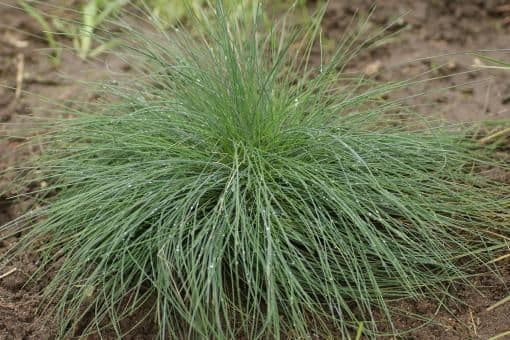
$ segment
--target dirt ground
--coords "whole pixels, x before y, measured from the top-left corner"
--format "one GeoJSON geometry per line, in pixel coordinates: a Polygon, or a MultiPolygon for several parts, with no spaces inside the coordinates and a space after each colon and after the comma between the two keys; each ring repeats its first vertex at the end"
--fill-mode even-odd
{"type": "MultiPolygon", "coordinates": [[[[392,21],[402,31],[371,51],[363,53],[349,66],[349,70],[364,72],[370,77],[381,80],[407,79],[428,72],[428,76],[441,78],[436,80],[419,84],[399,95],[408,97],[404,101],[421,113],[436,116],[454,122],[473,122],[510,118],[510,74],[497,70],[469,72],[475,70],[476,56],[457,53],[475,50],[510,49],[510,1],[501,0],[379,0],[370,21],[374,28],[383,27],[392,21]],[[427,94],[418,98],[413,96],[422,92],[427,94]],[[445,77],[453,72],[457,75],[445,77]]],[[[27,122],[36,117],[46,117],[60,114],[54,104],[82,97],[81,84],[73,79],[96,80],[106,78],[113,67],[121,72],[126,66],[103,59],[84,62],[69,52],[65,52],[61,65],[57,68],[48,60],[45,40],[41,38],[41,29],[28,15],[8,5],[16,4],[14,0],[0,0],[0,136],[7,136],[14,125],[27,122]],[[105,67],[105,60],[109,66],[109,72],[105,67]]],[[[501,276],[485,275],[472,280],[479,289],[454,287],[451,292],[466,304],[458,304],[448,300],[436,313],[436,306],[426,300],[400,306],[411,313],[418,313],[434,319],[431,324],[402,336],[406,339],[485,339],[510,329],[510,302],[489,312],[485,309],[510,293],[510,262],[501,263],[501,276]]],[[[30,252],[7,264],[0,273],[0,339],[54,339],[55,324],[37,310],[46,281],[34,282],[27,279],[38,267],[38,257],[30,252]]],[[[328,44],[335,45],[347,28],[354,13],[369,13],[373,0],[331,0],[323,25],[325,38],[328,44]]],[[[8,138],[0,138],[0,172],[39,151],[37,147],[21,152],[16,148],[25,141],[21,138],[12,136],[8,138]]],[[[10,201],[8,192],[0,197],[0,225],[14,219],[32,203],[10,201]]],[[[151,339],[153,332],[145,326],[131,334],[130,339],[151,339]]],[[[17,240],[17,235],[0,242],[0,259],[17,240]]],[[[419,325],[404,317],[395,321],[398,327],[409,328],[419,325]]],[[[15,179],[3,174],[0,180],[0,193],[15,179]]],[[[510,53],[506,54],[500,52],[497,56],[510,61],[510,53]]],[[[71,1],[54,0],[49,2],[69,5],[71,1]]]]}

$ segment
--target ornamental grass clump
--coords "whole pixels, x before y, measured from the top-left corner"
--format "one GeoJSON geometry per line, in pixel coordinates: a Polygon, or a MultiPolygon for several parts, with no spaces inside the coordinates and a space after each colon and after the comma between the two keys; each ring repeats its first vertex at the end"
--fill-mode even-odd
{"type": "Polygon", "coordinates": [[[132,30],[127,53],[137,74],[136,81],[105,85],[105,101],[73,113],[74,118],[53,121],[51,131],[42,136],[44,151],[33,169],[49,184],[39,196],[43,206],[3,228],[16,232],[27,230],[19,249],[36,248],[44,252],[46,265],[58,260],[60,268],[46,289],[48,301],[57,301],[55,312],[61,323],[60,336],[72,335],[80,325],[81,335],[113,328],[121,338],[120,321],[144,306],[151,306],[160,338],[306,338],[316,334],[338,338],[352,335],[362,321],[365,334],[372,336],[382,329],[393,330],[394,300],[444,296],[451,282],[465,280],[471,268],[478,268],[490,250],[502,248],[497,236],[505,232],[504,213],[509,206],[506,187],[479,174],[487,165],[483,151],[458,130],[434,125],[400,107],[398,102],[382,99],[386,93],[413,83],[374,84],[343,72],[345,64],[363,47],[379,39],[381,31],[370,35],[363,28],[347,36],[327,62],[312,62],[316,47],[313,42],[319,31],[318,21],[300,33],[282,24],[265,31],[256,8],[247,18],[230,19],[217,1],[214,20],[200,22],[206,29],[200,38],[181,30],[158,40],[132,30]]]}

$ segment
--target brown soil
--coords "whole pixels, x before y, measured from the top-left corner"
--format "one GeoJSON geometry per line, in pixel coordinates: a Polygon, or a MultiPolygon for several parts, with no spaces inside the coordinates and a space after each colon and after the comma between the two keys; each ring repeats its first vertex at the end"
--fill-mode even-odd
{"type": "MultiPolygon", "coordinates": [[[[429,76],[442,77],[453,72],[458,74],[418,85],[398,95],[410,96],[422,91],[428,93],[427,97],[407,98],[406,102],[420,112],[439,116],[450,121],[460,122],[510,118],[510,84],[507,73],[496,71],[468,72],[476,62],[474,56],[451,53],[472,50],[509,48],[510,24],[506,24],[510,12],[504,13],[502,6],[509,1],[487,0],[435,0],[425,1],[403,0],[381,0],[370,20],[374,28],[382,27],[394,20],[403,31],[381,46],[360,55],[350,66],[351,70],[366,72],[367,76],[382,80],[408,79],[429,71],[429,76]],[[419,59],[439,55],[443,57],[419,59]]],[[[0,122],[0,136],[8,136],[14,125],[29,121],[29,116],[46,117],[58,114],[53,104],[81,96],[80,83],[58,76],[63,73],[74,79],[98,80],[108,76],[103,60],[85,63],[69,52],[64,53],[63,63],[58,67],[52,65],[43,49],[47,47],[38,25],[26,14],[8,6],[17,3],[13,0],[0,0],[0,122]],[[14,90],[19,84],[16,76],[23,72],[22,91],[17,99],[14,90]]],[[[479,290],[457,287],[451,292],[465,303],[457,304],[447,300],[438,313],[434,304],[424,301],[402,305],[405,310],[434,318],[433,323],[402,337],[409,339],[485,339],[510,329],[510,302],[489,312],[485,308],[509,294],[510,262],[501,265],[501,276],[487,275],[472,280],[479,290]]],[[[27,279],[38,268],[39,260],[36,254],[27,253],[1,267],[0,278],[0,339],[54,339],[55,324],[37,310],[46,281],[32,282],[27,279]]],[[[367,14],[373,0],[331,0],[323,26],[327,43],[335,46],[356,10],[367,14]]],[[[19,149],[24,139],[11,137],[0,139],[0,172],[37,151],[38,147],[19,149]]],[[[8,192],[0,197],[0,225],[12,220],[30,206],[31,202],[14,202],[8,198],[8,192]]],[[[0,257],[17,241],[17,235],[0,242],[0,257]]],[[[138,339],[151,339],[153,332],[146,328],[141,328],[129,338],[138,339]]],[[[404,317],[395,321],[398,327],[408,328],[419,325],[404,317]]],[[[3,173],[0,182],[0,192],[4,192],[13,179],[3,173]]],[[[69,5],[66,1],[54,0],[50,2],[69,5]]],[[[124,66],[117,63],[119,70],[124,66]]]]}

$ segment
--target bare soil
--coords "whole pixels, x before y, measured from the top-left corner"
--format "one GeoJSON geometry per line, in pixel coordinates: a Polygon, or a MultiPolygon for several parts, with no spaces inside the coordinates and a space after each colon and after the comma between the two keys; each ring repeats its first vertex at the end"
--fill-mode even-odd
{"type": "MultiPolygon", "coordinates": [[[[475,122],[510,118],[510,74],[499,71],[472,71],[477,61],[475,56],[457,53],[466,51],[510,48],[510,19],[509,2],[504,0],[380,0],[369,21],[374,28],[383,27],[393,21],[402,31],[380,46],[362,54],[349,66],[349,70],[363,72],[368,76],[380,80],[399,80],[426,74],[440,79],[419,84],[398,94],[420,113],[436,116],[454,122],[475,122]],[[425,92],[425,96],[413,97],[419,92],[425,92]]],[[[65,52],[60,66],[53,65],[48,57],[41,29],[34,20],[21,11],[8,6],[15,4],[14,0],[0,0],[0,122],[0,136],[9,136],[14,124],[27,124],[35,118],[54,116],[60,114],[55,104],[77,99],[94,100],[94,93],[83,99],[81,84],[71,79],[99,80],[108,77],[105,61],[113,68],[109,60],[103,59],[85,62],[70,52],[65,52]],[[23,90],[16,96],[16,87],[23,90]]],[[[436,305],[426,300],[399,306],[411,313],[417,313],[433,319],[432,323],[401,337],[407,339],[485,339],[510,329],[510,302],[490,311],[485,309],[510,293],[510,262],[501,263],[499,276],[486,274],[473,279],[476,289],[454,286],[451,293],[460,298],[464,304],[447,301],[438,311],[436,305]]],[[[54,339],[56,326],[52,320],[38,312],[42,291],[51,275],[37,283],[28,279],[38,267],[40,258],[34,253],[28,252],[5,265],[2,263],[0,275],[0,339],[54,339]]],[[[348,27],[354,12],[369,13],[373,0],[331,0],[323,26],[326,43],[334,46],[348,27]]],[[[18,148],[25,141],[21,138],[12,136],[8,138],[0,138],[0,172],[39,151],[39,147],[18,148]]],[[[12,192],[6,192],[0,199],[0,226],[17,217],[31,205],[30,201],[13,201],[8,198],[12,192]]],[[[154,332],[148,324],[133,332],[129,339],[153,339],[154,332]]],[[[8,249],[16,243],[20,235],[16,235],[0,242],[0,262],[8,249]]],[[[410,328],[420,325],[407,318],[396,319],[396,326],[410,328]]],[[[4,192],[15,179],[3,174],[0,180],[0,192],[4,192]]],[[[53,0],[48,2],[69,6],[72,1],[53,0]]],[[[113,67],[122,70],[127,67],[118,62],[113,67]]],[[[32,190],[42,183],[34,183],[34,187],[25,190],[32,190]]],[[[508,54],[500,57],[509,61],[508,54]]]]}

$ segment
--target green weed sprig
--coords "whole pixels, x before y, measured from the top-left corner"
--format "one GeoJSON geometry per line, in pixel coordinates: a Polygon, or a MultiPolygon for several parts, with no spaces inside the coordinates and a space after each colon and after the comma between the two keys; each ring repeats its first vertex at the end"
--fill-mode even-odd
{"type": "Polygon", "coordinates": [[[117,12],[130,2],[130,0],[116,0],[112,1],[98,0],[88,0],[79,12],[81,19],[74,21],[66,20],[56,16],[50,16],[51,21],[41,11],[24,0],[20,0],[19,4],[24,11],[37,21],[37,22],[43,29],[44,34],[49,46],[53,51],[52,60],[57,66],[61,61],[61,52],[62,48],[56,38],[56,34],[64,34],[73,41],[73,47],[79,57],[83,59],[94,58],[119,44],[119,40],[113,38],[102,42],[95,46],[93,44],[96,32],[105,21],[110,20],[113,14],[117,12]]]}

